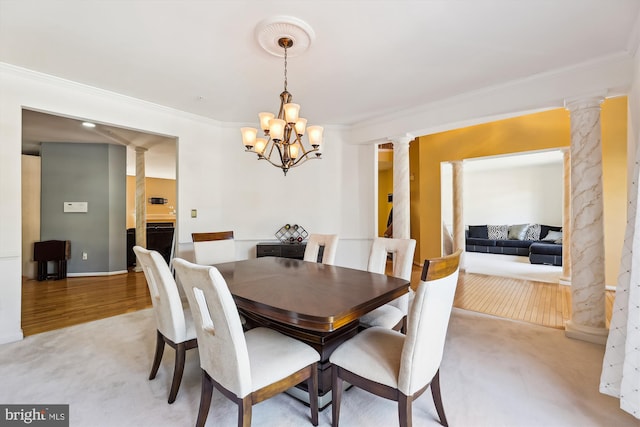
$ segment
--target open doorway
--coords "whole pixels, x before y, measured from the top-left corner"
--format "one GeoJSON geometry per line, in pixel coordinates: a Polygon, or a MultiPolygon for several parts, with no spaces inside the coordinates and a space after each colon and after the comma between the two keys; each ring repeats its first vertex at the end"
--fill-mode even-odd
{"type": "MultiPolygon", "coordinates": [[[[67,269],[69,280],[79,276],[85,279],[83,283],[93,288],[90,299],[101,300],[100,293],[113,296],[114,291],[119,285],[122,292],[132,294],[148,292],[143,278],[128,277],[126,227],[136,225],[127,222],[128,212],[125,207],[129,198],[128,192],[135,191],[135,147],[145,148],[145,179],[150,181],[147,201],[150,206],[152,198],[162,199],[163,203],[150,209],[147,222],[169,224],[174,229],[176,222],[177,200],[176,162],[177,138],[169,137],[76,118],[72,118],[24,109],[23,114],[22,174],[23,192],[23,228],[22,257],[23,292],[25,281],[35,281],[37,264],[33,261],[33,244],[37,241],[54,239],[71,240],[71,258],[76,262],[83,262],[82,268],[74,268],[70,261],[67,269]],[[50,216],[61,215],[63,203],[59,200],[78,202],[93,197],[88,203],[88,214],[67,214],[59,221],[72,228],[67,234],[75,236],[69,239],[66,234],[45,234],[42,228],[43,218],[50,222],[50,216]],[[72,184],[73,190],[58,197],[53,209],[45,207],[41,201],[51,196],[43,197],[43,188],[47,187],[51,191],[50,181],[56,181],[71,169],[74,181],[82,181],[82,190],[72,184]],[[85,164],[89,161],[80,154],[95,151],[95,147],[105,147],[106,159],[99,159],[95,172],[85,164]],[[49,158],[46,171],[42,170],[42,145],[59,156],[49,158]],[[60,158],[60,154],[69,158],[61,170],[52,173],[52,159],[60,158]],[[105,219],[88,217],[97,210],[106,210],[105,219]],[[98,199],[110,198],[107,206],[97,201],[94,193],[103,193],[98,199]],[[88,264],[96,259],[108,259],[108,263],[88,264]],[[107,178],[101,182],[98,178],[105,169],[107,178]],[[134,182],[133,190],[125,184],[133,178],[134,182]],[[136,280],[140,281],[137,293],[132,285],[136,280]],[[104,224],[105,220],[110,232],[103,233],[104,224]],[[95,222],[95,226],[85,224],[87,219],[95,222]],[[92,123],[92,127],[83,126],[83,122],[92,123]],[[156,182],[162,183],[159,190],[156,182]],[[78,236],[76,228],[82,230],[78,236]],[[109,240],[106,244],[100,240],[109,240]],[[98,276],[107,276],[104,280],[98,276]]],[[[58,290],[70,292],[75,283],[50,280],[46,282],[37,282],[37,289],[54,293],[58,290]]],[[[47,307],[40,302],[37,310],[47,313],[47,321],[56,316],[66,316],[59,309],[68,305],[58,296],[54,306],[47,307]]],[[[120,313],[143,307],[129,301],[121,304],[120,313]]],[[[23,314],[25,309],[23,297],[23,314]]]]}

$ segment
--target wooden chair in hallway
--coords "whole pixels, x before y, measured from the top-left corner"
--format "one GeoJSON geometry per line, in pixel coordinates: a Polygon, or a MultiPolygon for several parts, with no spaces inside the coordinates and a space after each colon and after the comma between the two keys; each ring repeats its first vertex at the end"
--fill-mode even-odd
{"type": "Polygon", "coordinates": [[[133,250],[144,273],[150,293],[157,327],[157,338],[155,354],[149,380],[155,378],[161,362],[164,350],[165,344],[173,348],[176,352],[173,378],[168,400],[170,404],[175,401],[180,385],[183,374],[186,354],[186,350],[197,348],[196,334],[189,308],[184,309],[176,283],[168,265],[160,253],[148,250],[139,246],[134,246],[133,250]]]}
{"type": "Polygon", "coordinates": [[[437,413],[443,426],[448,425],[441,398],[439,371],[459,272],[460,250],[451,255],[436,259],[425,261],[421,280],[417,288],[414,300],[409,310],[406,335],[396,331],[380,327],[369,328],[339,346],[330,357],[330,361],[333,365],[332,382],[333,399],[332,408],[332,426],[337,427],[339,422],[340,406],[343,390],[343,380],[378,396],[398,402],[399,423],[401,427],[412,426],[412,402],[430,386],[437,413]]]}

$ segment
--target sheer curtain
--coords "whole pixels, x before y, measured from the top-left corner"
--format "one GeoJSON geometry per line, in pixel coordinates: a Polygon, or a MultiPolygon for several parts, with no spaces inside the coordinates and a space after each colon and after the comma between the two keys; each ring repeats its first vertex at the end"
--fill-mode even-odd
{"type": "Polygon", "coordinates": [[[600,383],[600,392],[620,399],[620,407],[640,420],[640,258],[640,220],[638,209],[638,199],[640,172],[640,135],[636,140],[636,150],[633,175],[630,186],[627,214],[628,221],[626,229],[620,269],[609,334],[606,346],[600,383]]]}

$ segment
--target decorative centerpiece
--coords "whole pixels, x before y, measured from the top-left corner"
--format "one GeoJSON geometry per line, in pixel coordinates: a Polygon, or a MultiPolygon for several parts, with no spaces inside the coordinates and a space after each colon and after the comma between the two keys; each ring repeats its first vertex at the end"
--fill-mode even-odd
{"type": "Polygon", "coordinates": [[[288,224],[284,224],[275,234],[276,238],[283,243],[299,244],[305,240],[308,236],[307,231],[301,226],[296,224],[292,225],[288,224]]]}

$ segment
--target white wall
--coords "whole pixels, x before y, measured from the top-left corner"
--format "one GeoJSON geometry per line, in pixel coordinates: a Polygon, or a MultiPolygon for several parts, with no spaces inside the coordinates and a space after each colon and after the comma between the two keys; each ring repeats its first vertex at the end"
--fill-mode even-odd
{"type": "MultiPolygon", "coordinates": [[[[480,160],[473,161],[475,167],[466,167],[470,162],[463,162],[464,218],[465,225],[538,223],[549,225],[562,226],[563,166],[561,158],[551,163],[524,165],[508,167],[509,158],[503,158],[505,165],[493,168],[477,167],[486,161],[480,160]]],[[[452,224],[452,205],[451,164],[444,164],[442,170],[442,203],[443,221],[448,225],[452,224]]]]}
{"type": "Polygon", "coordinates": [[[336,264],[364,269],[370,240],[375,236],[374,210],[376,193],[372,183],[375,171],[374,146],[349,146],[340,127],[326,126],[323,160],[314,160],[289,172],[287,177],[278,169],[244,152],[239,131],[240,124],[225,124],[75,83],[54,78],[4,64],[0,66],[0,212],[0,343],[22,339],[20,323],[21,286],[21,108],[26,108],[177,137],[177,167],[178,203],[177,222],[179,247],[188,256],[192,231],[233,229],[239,241],[239,255],[246,258],[254,256],[254,246],[257,241],[273,239],[275,231],[287,222],[299,223],[310,232],[337,233],[341,236],[336,264]],[[190,216],[191,209],[198,209],[198,217],[193,220],[190,216]]]}

